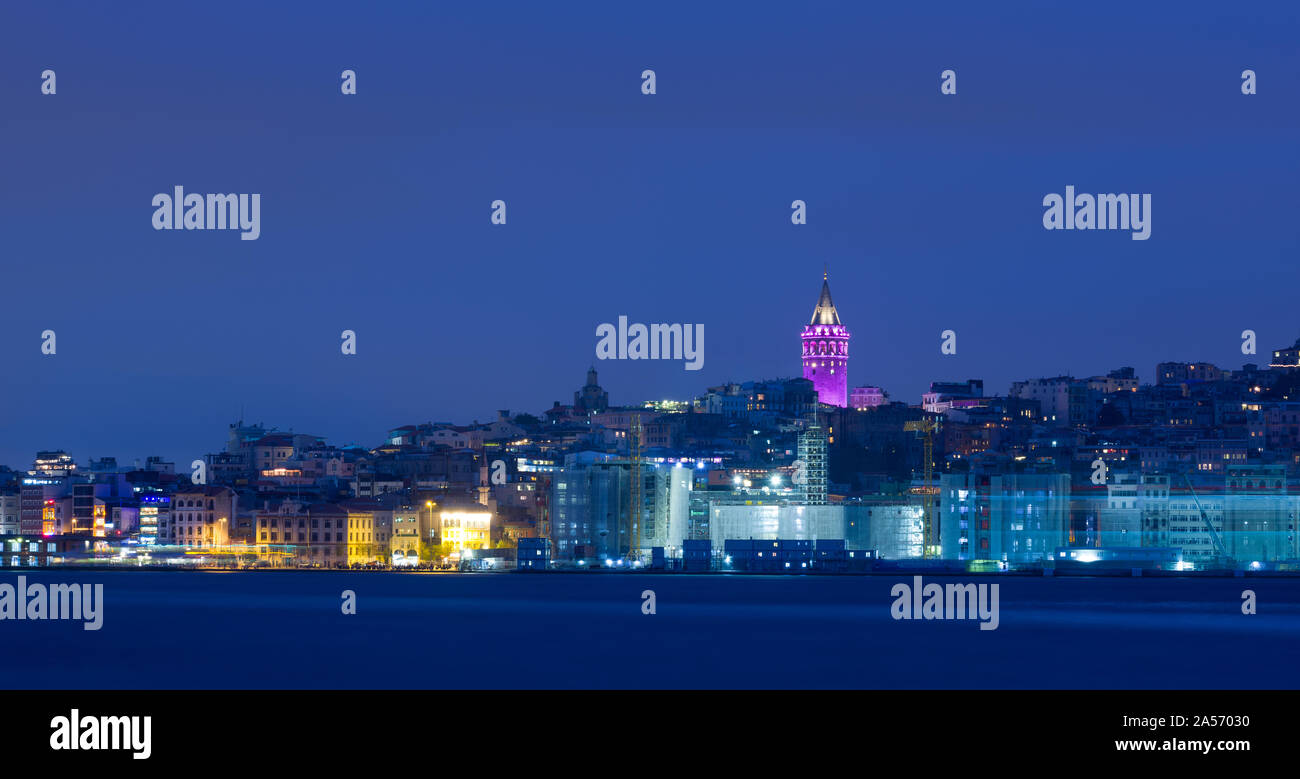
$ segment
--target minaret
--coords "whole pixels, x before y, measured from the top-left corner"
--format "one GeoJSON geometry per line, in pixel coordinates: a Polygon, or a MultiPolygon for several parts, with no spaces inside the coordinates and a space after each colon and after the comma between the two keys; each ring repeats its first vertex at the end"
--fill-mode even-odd
{"type": "Polygon", "coordinates": [[[831,297],[828,282],[828,274],[824,272],[821,294],[810,322],[802,331],[802,361],[804,378],[812,380],[820,403],[843,407],[848,406],[847,362],[850,333],[841,323],[831,297]]]}

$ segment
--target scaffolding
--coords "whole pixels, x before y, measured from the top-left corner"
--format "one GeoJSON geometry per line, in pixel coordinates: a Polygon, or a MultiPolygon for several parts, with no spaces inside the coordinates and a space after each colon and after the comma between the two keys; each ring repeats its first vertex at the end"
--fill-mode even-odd
{"type": "Polygon", "coordinates": [[[798,458],[802,465],[802,497],[804,505],[827,505],[827,437],[815,417],[799,436],[798,445],[798,458]]]}

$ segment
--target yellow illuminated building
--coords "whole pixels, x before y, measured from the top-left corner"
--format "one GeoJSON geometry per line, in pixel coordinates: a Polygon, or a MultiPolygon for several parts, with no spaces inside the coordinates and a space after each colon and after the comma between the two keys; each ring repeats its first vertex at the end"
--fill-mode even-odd
{"type": "Polygon", "coordinates": [[[332,567],[388,561],[390,554],[388,536],[377,527],[373,512],[348,510],[336,504],[314,504],[309,506],[292,501],[286,501],[275,510],[257,512],[254,537],[259,557],[273,565],[308,565],[332,567]]]}
{"type": "Polygon", "coordinates": [[[348,528],[347,535],[346,561],[348,565],[388,561],[388,553],[387,544],[381,545],[377,542],[374,515],[369,512],[347,511],[348,528]]]}
{"type": "Polygon", "coordinates": [[[456,553],[467,549],[485,549],[490,547],[492,512],[466,511],[452,511],[440,512],[440,537],[443,544],[451,544],[456,553]]]}

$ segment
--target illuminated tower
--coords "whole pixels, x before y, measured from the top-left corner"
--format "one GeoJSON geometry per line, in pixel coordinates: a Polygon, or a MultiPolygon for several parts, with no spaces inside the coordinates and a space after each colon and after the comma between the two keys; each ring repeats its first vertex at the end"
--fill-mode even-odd
{"type": "Polygon", "coordinates": [[[841,323],[831,297],[826,273],[824,273],[822,291],[810,322],[802,331],[802,353],[803,377],[813,381],[821,403],[842,407],[848,406],[847,373],[848,349],[850,333],[841,323]]]}

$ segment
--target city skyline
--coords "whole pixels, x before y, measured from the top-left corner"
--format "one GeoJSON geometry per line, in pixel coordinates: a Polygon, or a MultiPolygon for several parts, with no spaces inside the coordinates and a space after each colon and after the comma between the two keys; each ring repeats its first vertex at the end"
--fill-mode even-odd
{"type": "MultiPolygon", "coordinates": [[[[1095,372],[1058,373],[1024,377],[1009,384],[1005,392],[976,376],[958,382],[955,377],[929,380],[925,390],[914,398],[900,397],[887,386],[864,384],[848,375],[846,387],[849,391],[860,388],[882,389],[885,403],[900,403],[917,410],[925,407],[925,395],[937,392],[936,385],[957,386],[976,381],[982,389],[989,385],[988,398],[1013,396],[1016,384],[1063,378],[1084,382],[1102,377],[1109,373],[1132,369],[1137,386],[1146,387],[1161,384],[1156,369],[1160,364],[1209,365],[1221,371],[1234,372],[1236,368],[1217,364],[1207,360],[1162,360],[1147,374],[1135,366],[1117,364],[1095,372]]],[[[513,415],[530,415],[541,419],[552,406],[543,404],[538,406],[496,410],[471,419],[459,419],[437,414],[420,419],[392,420],[369,439],[344,442],[320,431],[294,428],[270,422],[241,408],[223,427],[228,432],[235,424],[264,426],[267,433],[303,435],[319,437],[334,447],[372,449],[382,445],[391,431],[407,425],[431,424],[464,427],[491,425],[504,410],[513,415]]],[[[80,452],[71,447],[56,445],[40,446],[13,462],[0,461],[0,465],[24,471],[37,453],[64,452],[72,456],[79,466],[104,458],[116,458],[121,470],[133,463],[142,468],[150,458],[175,465],[178,473],[185,473],[189,458],[200,459],[219,450],[219,432],[214,432],[203,446],[181,457],[155,452],[124,456],[113,452],[80,452]]],[[[623,403],[615,396],[611,402],[607,381],[590,384],[612,361],[592,361],[586,372],[588,387],[603,391],[608,408],[643,409],[649,403],[663,401],[698,405],[712,388],[747,382],[785,381],[800,376],[795,372],[773,376],[747,376],[703,386],[696,392],[686,397],[670,398],[643,397],[623,403]]],[[[1244,355],[1242,366],[1253,365],[1264,371],[1269,371],[1271,355],[1280,350],[1300,355],[1300,337],[1290,343],[1277,345],[1278,349],[1260,348],[1256,355],[1244,355]]],[[[572,408],[579,414],[587,413],[564,401],[571,395],[576,398],[584,390],[576,380],[571,384],[579,390],[560,394],[551,403],[572,408]]],[[[823,295],[814,311],[814,321],[823,309],[821,301],[829,298],[823,295]]],[[[1300,368],[1300,356],[1296,356],[1296,364],[1291,368],[1300,368]]],[[[836,316],[838,310],[832,305],[830,312],[836,316]]],[[[831,408],[839,404],[823,403],[831,408]]],[[[1069,427],[1063,421],[1058,427],[1069,427]]],[[[843,407],[852,407],[852,403],[845,403],[843,407]]]]}
{"type": "Polygon", "coordinates": [[[980,377],[992,388],[1036,375],[1089,375],[1132,364],[1142,376],[1161,360],[1202,360],[1233,368],[1252,360],[1239,353],[1241,330],[1255,330],[1262,351],[1295,341],[1289,291],[1298,241],[1290,219],[1291,183],[1299,173],[1300,83],[1287,76],[1290,44],[1300,24],[1194,4],[1175,20],[1158,10],[1111,5],[1128,20],[1120,29],[1098,11],[991,18],[955,4],[943,13],[820,4],[801,17],[756,8],[745,22],[754,36],[735,41],[727,14],[667,6],[648,19],[630,10],[513,7],[509,26],[475,9],[420,12],[399,26],[381,12],[351,25],[322,11],[305,39],[292,10],[258,8],[257,30],[192,9],[165,9],[179,33],[158,37],[153,23],[95,10],[57,19],[40,7],[7,12],[32,33],[0,53],[9,146],[24,149],[8,170],[7,286],[22,291],[0,309],[1,462],[18,464],[35,450],[61,446],[86,455],[183,457],[240,414],[364,446],[395,420],[491,418],[497,408],[531,410],[567,396],[592,358],[594,326],[626,314],[634,321],[701,322],[709,328],[708,359],[698,374],[669,363],[604,363],[601,382],[619,402],[687,396],[723,381],[796,374],[788,333],[808,320],[806,282],[829,265],[855,337],[849,385],[881,385],[899,399],[919,398],[930,382],[980,377]],[[1069,186],[1084,192],[1151,192],[1155,217],[1148,241],[1113,233],[1045,231],[1042,198],[1069,186]],[[179,185],[192,192],[261,193],[261,236],[152,230],[150,197],[179,185]],[[938,74],[951,66],[960,75],[957,95],[941,95],[938,74]],[[1239,75],[1248,66],[1260,74],[1258,95],[1242,96],[1239,75]],[[39,94],[41,68],[59,70],[59,94],[39,94]],[[338,72],[355,67],[359,93],[339,96],[338,72]],[[658,94],[640,93],[642,68],[658,69],[658,94]],[[338,354],[340,331],[357,332],[358,355],[338,354]],[[489,204],[509,202],[509,224],[491,225],[489,204]],[[40,333],[58,332],[58,355],[41,355],[40,333]],[[957,355],[939,353],[941,331],[957,332],[957,355]],[[530,22],[556,27],[545,44],[527,34],[530,22]],[[790,203],[807,202],[807,224],[791,224],[790,203]],[[231,44],[260,53],[246,60],[225,56],[231,44]],[[763,42],[780,41],[785,56],[772,58],[763,42]],[[1095,58],[1099,44],[1126,56],[1095,58]],[[295,39],[292,55],[272,44],[295,39]]]}
{"type": "MultiPolygon", "coordinates": [[[[801,326],[804,350],[799,360],[803,378],[812,380],[820,396],[829,389],[832,399],[821,401],[829,406],[849,407],[848,396],[855,388],[883,389],[886,402],[901,402],[914,407],[922,407],[925,394],[933,391],[936,384],[960,383],[963,379],[957,376],[934,377],[925,383],[925,389],[914,397],[902,397],[889,384],[860,381],[850,373],[817,376],[808,360],[822,340],[815,340],[810,353],[808,338],[842,341],[845,362],[848,356],[849,327],[843,325],[829,290],[829,269],[822,271],[822,286],[810,323],[801,326]]],[[[495,409],[480,416],[466,419],[433,412],[420,419],[394,420],[367,439],[341,441],[325,432],[272,423],[267,431],[316,435],[339,446],[370,449],[382,442],[387,432],[402,425],[433,422],[465,426],[490,423],[502,409],[495,409]]],[[[31,449],[27,457],[39,451],[62,451],[72,453],[83,465],[93,459],[116,458],[122,468],[133,462],[142,466],[148,458],[156,458],[177,464],[180,471],[185,471],[184,464],[217,450],[209,440],[204,446],[182,454],[167,450],[121,454],[116,451],[92,452],[79,451],[77,447],[49,442],[31,449]]],[[[798,370],[770,376],[740,376],[699,386],[694,392],[682,397],[645,397],[621,399],[616,395],[613,407],[638,408],[651,401],[699,402],[709,387],[749,381],[783,380],[800,376],[798,370]]],[[[1136,380],[1145,386],[1159,383],[1154,365],[1149,375],[1136,366],[1117,363],[1095,371],[1075,373],[1064,372],[1022,377],[1009,383],[1007,393],[999,392],[996,385],[984,380],[982,376],[966,376],[963,380],[977,380],[991,388],[993,397],[1008,394],[1017,382],[1057,376],[1070,376],[1083,379],[1123,368],[1133,368],[1136,380]]],[[[1242,366],[1253,364],[1267,370],[1274,351],[1291,347],[1293,343],[1270,345],[1255,343],[1256,355],[1242,354],[1242,366]]],[[[262,424],[265,420],[242,405],[232,417],[240,424],[262,424]]],[[[540,416],[550,407],[546,402],[510,409],[512,413],[540,416]]],[[[598,365],[601,371],[613,369],[621,360],[593,360],[587,375],[590,384],[598,365]]],[[[12,462],[0,461],[0,465],[22,470],[27,462],[20,451],[12,462]]],[[[1208,360],[1163,360],[1159,362],[1208,363],[1224,370],[1235,370],[1235,366],[1219,365],[1208,360]]],[[[607,378],[596,388],[604,391],[608,403],[609,383],[607,378]]],[[[562,392],[552,402],[562,404],[568,394],[562,392]]],[[[820,354],[828,354],[825,346],[820,354]]]]}

